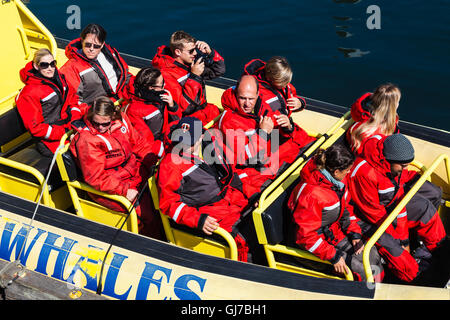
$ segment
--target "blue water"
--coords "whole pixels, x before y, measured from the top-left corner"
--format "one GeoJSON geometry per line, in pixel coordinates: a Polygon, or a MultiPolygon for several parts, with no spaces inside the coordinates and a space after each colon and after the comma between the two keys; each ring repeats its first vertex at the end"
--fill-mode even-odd
{"type": "Polygon", "coordinates": [[[402,92],[399,111],[401,119],[450,131],[450,88],[449,84],[450,30],[450,0],[407,1],[311,0],[201,1],[91,1],[31,0],[27,5],[55,36],[67,39],[72,39],[79,36],[80,30],[71,30],[66,26],[69,15],[65,12],[70,5],[78,5],[81,12],[81,28],[92,21],[103,25],[108,32],[107,42],[116,47],[119,51],[151,59],[159,45],[166,44],[172,32],[181,29],[208,43],[220,52],[226,61],[227,69],[225,77],[235,79],[241,74],[243,66],[252,58],[267,59],[275,55],[286,56],[294,71],[293,83],[301,95],[349,107],[360,94],[372,90],[381,83],[392,82],[398,85],[402,92]],[[381,29],[369,30],[365,22],[371,15],[365,11],[371,4],[380,7],[381,29]]]}

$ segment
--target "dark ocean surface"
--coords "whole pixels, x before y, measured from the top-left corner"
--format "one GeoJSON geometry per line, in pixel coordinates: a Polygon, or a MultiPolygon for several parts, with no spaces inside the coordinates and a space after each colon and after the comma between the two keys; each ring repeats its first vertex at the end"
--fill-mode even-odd
{"type": "Polygon", "coordinates": [[[27,5],[55,36],[70,40],[79,36],[81,29],[70,29],[76,22],[73,10],[67,13],[69,6],[76,5],[80,10],[80,28],[93,21],[104,26],[108,33],[107,42],[122,52],[150,59],[154,56],[157,47],[168,42],[171,33],[177,30],[185,30],[200,40],[206,41],[225,58],[227,66],[226,78],[236,79],[241,74],[243,66],[254,57],[266,60],[275,55],[286,56],[294,71],[293,83],[300,95],[340,105],[348,106],[364,92],[371,91],[380,84],[390,82],[397,84],[402,92],[399,111],[400,119],[450,131],[450,0],[418,1],[414,0],[378,1],[350,0],[310,0],[206,1],[202,0],[190,1],[92,1],[30,0],[27,5]],[[381,29],[369,29],[366,22],[376,22],[374,12],[366,12],[370,5],[378,5],[381,29]]]}

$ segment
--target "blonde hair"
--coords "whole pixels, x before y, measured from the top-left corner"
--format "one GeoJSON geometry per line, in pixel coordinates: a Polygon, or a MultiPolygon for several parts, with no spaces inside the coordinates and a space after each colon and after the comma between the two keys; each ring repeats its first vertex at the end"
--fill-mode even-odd
{"type": "Polygon", "coordinates": [[[357,150],[360,146],[363,139],[373,134],[378,129],[384,135],[391,135],[395,129],[398,115],[397,114],[397,109],[401,96],[400,88],[390,83],[389,83],[378,86],[370,98],[372,110],[371,111],[371,116],[369,120],[363,123],[351,133],[351,146],[353,150],[357,150]]]}
{"type": "Polygon", "coordinates": [[[268,60],[264,68],[265,72],[265,76],[267,80],[268,80],[273,84],[278,84],[284,87],[290,83],[292,79],[293,73],[291,68],[286,58],[279,56],[274,56],[268,60]]]}
{"type": "Polygon", "coordinates": [[[38,50],[35,53],[33,58],[33,62],[35,65],[39,65],[40,62],[43,57],[49,55],[53,56],[51,52],[46,48],[42,48],[38,50]]]}

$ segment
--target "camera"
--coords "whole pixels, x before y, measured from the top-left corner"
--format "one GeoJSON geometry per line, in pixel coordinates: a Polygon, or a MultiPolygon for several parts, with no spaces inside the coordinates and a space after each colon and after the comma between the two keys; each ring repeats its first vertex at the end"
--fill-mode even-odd
{"type": "Polygon", "coordinates": [[[208,54],[203,52],[198,48],[196,48],[196,51],[197,53],[195,57],[194,62],[195,64],[201,57],[203,58],[202,60],[205,64],[205,66],[209,66],[212,65],[213,62],[213,58],[208,55],[208,54]]]}

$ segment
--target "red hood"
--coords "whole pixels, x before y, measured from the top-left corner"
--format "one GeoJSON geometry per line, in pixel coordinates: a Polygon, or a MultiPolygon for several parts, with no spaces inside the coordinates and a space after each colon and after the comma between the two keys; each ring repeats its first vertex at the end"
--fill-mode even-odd
{"type": "Polygon", "coordinates": [[[244,66],[244,74],[249,75],[251,75],[257,78],[259,82],[264,82],[270,85],[270,84],[264,77],[264,72],[263,72],[266,65],[267,64],[263,61],[259,59],[254,59],[250,61],[244,66]]]}
{"type": "Polygon", "coordinates": [[[241,109],[238,104],[235,94],[234,88],[230,87],[223,92],[221,99],[221,103],[223,107],[223,108],[240,113],[241,113],[241,109]]]}
{"type": "Polygon", "coordinates": [[[371,116],[370,112],[368,111],[366,106],[365,105],[369,102],[369,98],[373,94],[369,92],[370,93],[366,93],[356,100],[351,107],[351,113],[352,119],[356,122],[369,120],[371,116]]]}
{"type": "Polygon", "coordinates": [[[364,159],[374,168],[378,171],[384,174],[390,171],[390,163],[386,159],[383,154],[383,144],[385,140],[388,136],[383,136],[379,140],[376,135],[374,137],[367,139],[364,145],[362,154],[364,154],[364,159]]]}
{"type": "Polygon", "coordinates": [[[312,159],[308,161],[302,170],[301,169],[300,176],[302,181],[312,185],[316,185],[325,188],[331,189],[333,185],[330,181],[326,179],[322,173],[318,170],[314,160],[314,158],[312,158],[312,159]]]}
{"type": "Polygon", "coordinates": [[[81,42],[81,38],[78,38],[73,40],[66,46],[65,50],[65,54],[68,59],[75,58],[80,58],[81,56],[78,51],[81,50],[82,47],[81,42]]]}
{"type": "Polygon", "coordinates": [[[38,76],[35,72],[32,71],[36,70],[33,67],[33,62],[31,61],[26,64],[24,68],[23,68],[19,71],[21,81],[25,84],[38,83],[42,83],[43,78],[38,76]]]}
{"type": "Polygon", "coordinates": [[[179,67],[175,65],[175,60],[170,54],[170,48],[164,45],[159,47],[158,46],[157,52],[153,58],[152,61],[153,66],[159,68],[160,70],[166,68],[177,68],[179,67]]]}

